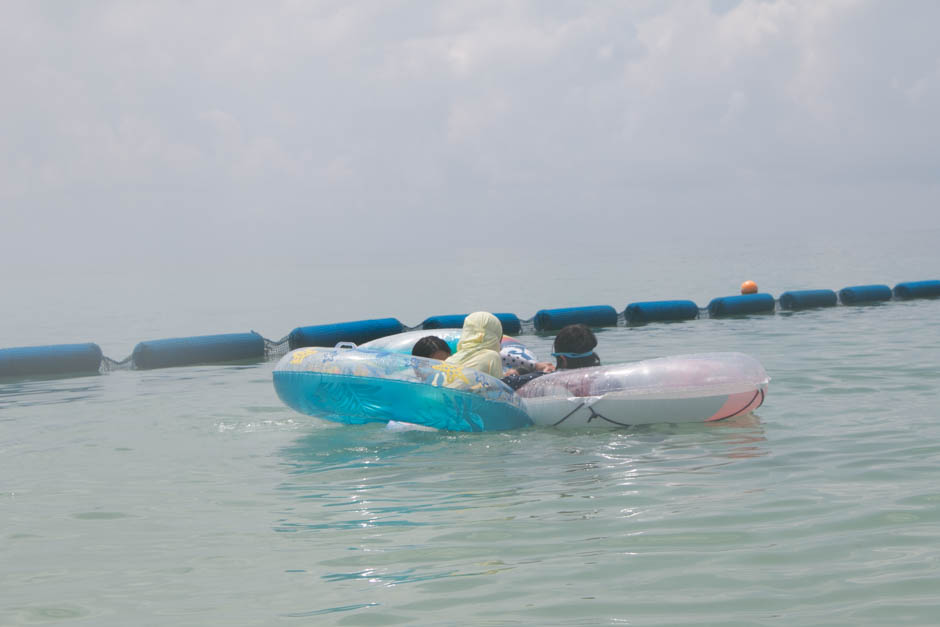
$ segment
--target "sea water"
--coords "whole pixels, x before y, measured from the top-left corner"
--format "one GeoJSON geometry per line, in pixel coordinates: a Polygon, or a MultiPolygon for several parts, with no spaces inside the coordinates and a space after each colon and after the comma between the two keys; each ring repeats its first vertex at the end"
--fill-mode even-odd
{"type": "MultiPolygon", "coordinates": [[[[540,427],[500,433],[391,432],[379,425],[343,426],[295,413],[278,401],[271,382],[274,361],[142,371],[120,370],[97,376],[0,383],[0,623],[117,625],[684,624],[928,625],[940,617],[940,300],[922,300],[601,330],[597,351],[605,364],[690,352],[741,351],[760,359],[772,379],[766,403],[754,414],[718,423],[569,431],[540,427]]],[[[429,315],[484,308],[530,316],[540,307],[611,304],[621,311],[629,301],[689,297],[704,306],[710,297],[732,294],[739,281],[755,278],[765,291],[940,278],[935,232],[908,234],[879,259],[839,246],[750,248],[747,258],[695,251],[689,255],[643,262],[611,250],[556,268],[521,259],[504,272],[479,275],[472,259],[463,260],[458,284],[427,291],[428,277],[405,263],[329,268],[329,279],[302,283],[303,264],[248,298],[217,270],[157,271],[149,291],[119,268],[89,274],[79,286],[65,277],[47,291],[15,282],[0,346],[95,340],[115,360],[128,356],[136,340],[255,329],[277,340],[294,326],[393,315],[412,325],[429,315]]],[[[519,337],[543,358],[550,354],[552,335],[519,337]]],[[[242,273],[261,279],[267,270],[256,266],[242,273]]]]}

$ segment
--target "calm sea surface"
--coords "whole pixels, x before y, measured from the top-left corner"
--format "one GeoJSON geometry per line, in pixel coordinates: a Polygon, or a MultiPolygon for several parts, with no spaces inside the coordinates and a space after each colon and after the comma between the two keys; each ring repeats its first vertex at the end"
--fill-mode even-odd
{"type": "MultiPolygon", "coordinates": [[[[389,432],[378,426],[345,427],[294,413],[279,402],[271,384],[272,363],[131,371],[55,380],[0,383],[0,624],[176,625],[625,624],[931,625],[940,618],[940,300],[926,300],[750,317],[603,330],[598,351],[605,364],[689,352],[733,350],[758,357],[772,378],[767,401],[757,414],[717,424],[568,432],[542,428],[488,434],[389,432]]],[[[300,265],[272,279],[265,269],[165,269],[142,275],[116,268],[52,277],[42,289],[13,280],[0,346],[96,340],[110,357],[122,359],[140,339],[254,330],[276,340],[298,325],[391,315],[412,326],[428,315],[486,308],[530,317],[540,307],[626,303],[661,298],[692,298],[702,306],[752,277],[768,292],[940,278],[935,231],[907,234],[878,252],[824,239],[799,246],[753,244],[736,255],[695,249],[665,258],[598,251],[593,258],[549,269],[532,260],[516,262],[508,272],[476,274],[471,252],[458,261],[457,281],[438,287],[419,266],[394,260],[380,268],[300,265]]],[[[551,335],[520,337],[544,357],[550,352],[551,335]]]]}

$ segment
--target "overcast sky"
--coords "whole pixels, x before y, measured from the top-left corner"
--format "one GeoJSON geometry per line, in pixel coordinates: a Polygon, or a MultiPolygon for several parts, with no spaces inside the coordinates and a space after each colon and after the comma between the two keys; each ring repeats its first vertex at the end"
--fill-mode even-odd
{"type": "Polygon", "coordinates": [[[812,218],[820,229],[936,228],[940,161],[940,4],[933,0],[897,2],[865,0],[516,2],[471,0],[447,2],[66,2],[4,2],[0,27],[0,258],[7,269],[43,261],[79,263],[107,260],[308,257],[354,244],[360,252],[487,246],[507,231],[525,234],[514,246],[542,250],[575,242],[662,242],[757,228],[769,233],[803,229],[812,218]]]}

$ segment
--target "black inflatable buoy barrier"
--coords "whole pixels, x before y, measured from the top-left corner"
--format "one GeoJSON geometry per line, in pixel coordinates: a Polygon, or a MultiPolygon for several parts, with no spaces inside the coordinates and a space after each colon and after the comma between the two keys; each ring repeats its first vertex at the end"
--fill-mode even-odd
{"type": "Polygon", "coordinates": [[[940,297],[940,280],[930,280],[928,281],[909,282],[897,284],[894,289],[894,295],[901,299],[926,298],[940,297]]]}
{"type": "Polygon", "coordinates": [[[890,287],[886,285],[862,285],[846,287],[839,291],[839,298],[842,303],[846,305],[868,303],[892,300],[892,291],[890,287]]]}
{"type": "Polygon", "coordinates": [[[263,359],[265,352],[265,344],[261,334],[250,333],[225,334],[164,339],[139,342],[132,352],[133,365],[139,369],[152,369],[191,365],[263,359]]]}
{"type": "MultiPolygon", "coordinates": [[[[421,329],[462,328],[465,317],[469,314],[456,314],[452,315],[439,315],[426,318],[421,324],[421,329]]],[[[515,335],[520,333],[522,327],[520,319],[514,313],[494,313],[493,315],[500,320],[504,333],[510,335],[515,335]]]]}
{"type": "Polygon", "coordinates": [[[536,331],[545,331],[558,330],[568,325],[580,323],[592,327],[600,327],[617,326],[618,314],[614,308],[608,305],[577,307],[551,309],[544,309],[537,312],[533,320],[536,331]]]}
{"type": "Polygon", "coordinates": [[[100,369],[103,356],[100,347],[94,343],[85,343],[81,344],[68,344],[0,349],[0,377],[15,377],[49,375],[59,375],[97,373],[100,369]]]}
{"type": "Polygon", "coordinates": [[[631,303],[626,308],[624,313],[626,321],[631,324],[639,324],[663,321],[683,321],[697,318],[699,314],[699,307],[691,300],[671,300],[669,301],[651,301],[631,303]]]}
{"type": "Polygon", "coordinates": [[[763,313],[773,313],[775,309],[775,301],[772,295],[764,293],[719,297],[712,300],[708,306],[709,317],[715,317],[736,316],[763,313]]]}
{"type": "MultiPolygon", "coordinates": [[[[308,346],[332,347],[341,342],[361,343],[408,330],[401,322],[394,317],[299,327],[278,342],[267,340],[255,332],[164,339],[139,342],[130,357],[120,363],[103,356],[98,344],[68,344],[0,349],[0,378],[95,373],[104,368],[123,367],[129,362],[140,369],[264,359],[269,347],[274,355],[286,344],[291,349],[308,346]]],[[[838,294],[831,290],[799,290],[782,293],[779,302],[781,309],[790,310],[834,306],[839,302],[845,305],[889,301],[893,295],[895,299],[940,298],[940,279],[897,283],[893,289],[881,284],[851,286],[841,289],[838,294]]],[[[494,313],[501,321],[505,333],[512,335],[522,333],[523,323],[531,322],[537,331],[556,331],[569,324],[582,323],[595,328],[617,326],[619,314],[611,305],[540,309],[531,320],[522,320],[514,313],[494,313]]],[[[689,300],[635,302],[628,305],[622,314],[628,324],[688,320],[699,317],[701,312],[696,304],[689,300]]],[[[707,308],[708,316],[713,318],[775,313],[777,302],[770,293],[750,293],[711,299],[707,308]]],[[[419,326],[424,329],[461,328],[466,313],[427,317],[419,326]]],[[[751,280],[742,285],[756,289],[751,280]]]]}
{"type": "Polygon", "coordinates": [[[781,309],[790,310],[798,310],[810,308],[831,307],[837,305],[837,295],[833,290],[823,289],[815,290],[804,290],[783,292],[780,297],[780,303],[781,309]]]}
{"type": "Polygon", "coordinates": [[[378,319],[301,327],[295,328],[288,336],[289,346],[291,350],[301,347],[311,346],[332,347],[341,342],[351,342],[358,344],[389,335],[404,332],[404,327],[401,322],[394,318],[378,319]]]}

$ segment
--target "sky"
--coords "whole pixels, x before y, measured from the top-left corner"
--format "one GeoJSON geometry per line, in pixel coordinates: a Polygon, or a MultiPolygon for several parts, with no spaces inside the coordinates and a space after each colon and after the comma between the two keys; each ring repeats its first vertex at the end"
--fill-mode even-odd
{"type": "Polygon", "coordinates": [[[28,1],[4,3],[0,25],[0,261],[9,273],[58,268],[287,263],[297,259],[369,262],[478,251],[486,263],[503,254],[552,257],[553,251],[631,246],[666,247],[692,241],[726,245],[742,234],[770,238],[813,232],[851,241],[853,233],[937,231],[940,193],[940,36],[940,4],[934,1],[800,0],[685,0],[574,2],[450,1],[78,2],[28,1]]]}

